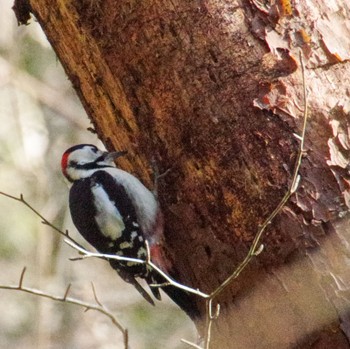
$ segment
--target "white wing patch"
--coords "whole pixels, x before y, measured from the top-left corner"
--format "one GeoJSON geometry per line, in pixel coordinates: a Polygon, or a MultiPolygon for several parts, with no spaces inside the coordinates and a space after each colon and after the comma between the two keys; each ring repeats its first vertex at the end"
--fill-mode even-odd
{"type": "Polygon", "coordinates": [[[114,202],[110,200],[107,194],[104,190],[99,184],[94,184],[91,189],[94,197],[94,202],[96,210],[96,222],[100,228],[103,235],[114,240],[122,236],[122,231],[126,228],[125,227],[122,217],[120,213],[114,204],[114,202]]]}

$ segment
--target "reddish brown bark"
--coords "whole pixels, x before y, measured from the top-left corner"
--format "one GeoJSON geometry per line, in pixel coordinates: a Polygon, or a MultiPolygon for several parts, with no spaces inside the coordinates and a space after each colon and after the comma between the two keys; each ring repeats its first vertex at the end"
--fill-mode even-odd
{"type": "Polygon", "coordinates": [[[224,280],[244,257],[259,226],[276,205],[287,189],[298,149],[298,139],[292,134],[300,132],[303,107],[301,77],[297,56],[301,48],[307,69],[310,114],[300,188],[264,237],[265,250],[221,298],[222,311],[214,332],[214,348],[326,348],[330,340],[338,348],[348,348],[347,298],[338,295],[348,289],[346,227],[349,192],[348,188],[349,126],[350,34],[346,23],[350,10],[345,0],[324,4],[310,0],[301,3],[282,1],[267,6],[258,1],[132,1],[77,1],[65,2],[28,0],[31,10],[40,23],[80,96],[99,136],[109,148],[128,149],[130,155],[120,165],[150,183],[149,164],[153,156],[162,170],[172,169],[161,183],[160,198],[166,220],[166,243],[184,282],[209,293],[224,280]]]}

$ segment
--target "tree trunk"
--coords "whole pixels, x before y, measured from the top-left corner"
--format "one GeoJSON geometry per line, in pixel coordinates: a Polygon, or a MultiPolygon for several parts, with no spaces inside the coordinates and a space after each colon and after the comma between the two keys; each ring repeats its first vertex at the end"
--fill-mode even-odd
{"type": "MultiPolygon", "coordinates": [[[[269,228],[263,239],[265,250],[218,300],[221,305],[221,315],[214,325],[213,348],[350,348],[349,307],[348,235],[347,214],[349,203],[349,119],[350,53],[349,6],[345,0],[320,3],[316,0],[264,2],[260,1],[206,0],[143,1],[81,0],[64,1],[48,0],[16,0],[15,10],[19,19],[24,22],[29,9],[40,23],[78,93],[99,137],[109,149],[129,150],[128,156],[120,161],[120,166],[136,175],[151,187],[150,161],[154,158],[161,171],[172,170],[160,183],[160,199],[166,222],[166,246],[179,272],[179,281],[206,292],[214,290],[234,269],[245,256],[260,225],[274,208],[287,190],[296,160],[303,115],[302,80],[298,58],[300,49],[305,63],[310,112],[306,140],[306,150],[301,169],[301,181],[298,191],[269,228]]],[[[203,299],[195,298],[195,302],[205,311],[203,299]]]]}

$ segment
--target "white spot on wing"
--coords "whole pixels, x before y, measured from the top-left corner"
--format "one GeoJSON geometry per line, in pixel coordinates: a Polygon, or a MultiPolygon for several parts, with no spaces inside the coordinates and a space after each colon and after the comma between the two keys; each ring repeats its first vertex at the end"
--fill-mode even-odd
{"type": "Polygon", "coordinates": [[[142,257],[145,257],[146,253],[146,249],[144,248],[140,248],[137,253],[137,257],[140,259],[142,259],[142,257]]]}
{"type": "Polygon", "coordinates": [[[138,236],[138,233],[135,231],[133,231],[130,236],[132,241],[133,240],[138,236]]]}
{"type": "Polygon", "coordinates": [[[132,244],[129,242],[123,242],[119,245],[120,249],[126,249],[132,247],[132,244]]]}

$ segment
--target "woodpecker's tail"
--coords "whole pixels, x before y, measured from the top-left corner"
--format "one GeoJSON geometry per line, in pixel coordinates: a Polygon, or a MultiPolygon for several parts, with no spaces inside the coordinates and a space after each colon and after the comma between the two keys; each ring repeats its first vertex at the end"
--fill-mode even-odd
{"type": "MultiPolygon", "coordinates": [[[[200,319],[200,313],[196,303],[195,302],[195,298],[196,296],[179,288],[172,285],[168,285],[166,286],[162,286],[161,289],[187,314],[193,321],[200,319]]],[[[160,275],[157,273],[152,274],[153,283],[161,284],[166,283],[166,280],[160,275]]],[[[150,288],[155,290],[158,288],[150,288]]]]}
{"type": "MultiPolygon", "coordinates": [[[[139,283],[133,276],[126,272],[122,270],[118,269],[117,271],[119,275],[122,279],[128,283],[132,284],[136,289],[143,297],[147,302],[154,306],[155,304],[152,298],[147,292],[139,283]]],[[[114,264],[111,263],[112,267],[114,267],[114,264]]],[[[152,291],[154,294],[153,290],[152,291]]]]}
{"type": "Polygon", "coordinates": [[[152,298],[151,297],[144,288],[140,285],[136,279],[133,279],[131,283],[131,281],[129,281],[143,297],[147,302],[154,306],[155,304],[152,298]]]}
{"type": "Polygon", "coordinates": [[[196,320],[200,318],[200,313],[198,308],[194,300],[194,295],[189,293],[174,286],[169,285],[171,286],[166,286],[162,288],[165,293],[188,315],[192,320],[196,320]]]}
{"type": "MultiPolygon", "coordinates": [[[[195,301],[196,296],[181,289],[177,287],[170,285],[159,287],[151,287],[152,292],[156,298],[160,300],[159,288],[161,288],[183,311],[193,320],[200,318],[200,313],[195,301]]],[[[162,270],[167,272],[169,276],[170,276],[176,280],[176,273],[169,258],[167,258],[161,244],[150,244],[150,253],[152,261],[155,264],[162,270]]],[[[146,280],[148,284],[167,284],[167,282],[157,271],[152,271],[146,280]]]]}

